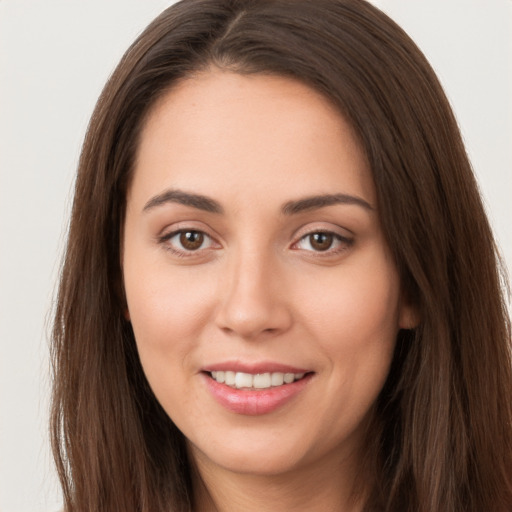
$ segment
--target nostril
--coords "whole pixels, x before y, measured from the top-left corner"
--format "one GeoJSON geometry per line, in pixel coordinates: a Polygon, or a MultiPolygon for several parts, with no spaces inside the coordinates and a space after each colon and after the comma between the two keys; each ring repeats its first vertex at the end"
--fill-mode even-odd
{"type": "Polygon", "coordinates": [[[287,330],[291,324],[291,313],[289,309],[288,298],[284,299],[280,295],[258,287],[253,283],[256,279],[253,275],[250,279],[246,277],[240,277],[237,283],[222,292],[222,298],[219,302],[217,311],[215,313],[215,323],[225,334],[230,336],[234,334],[243,338],[254,339],[262,336],[267,337],[276,335],[287,330]]]}

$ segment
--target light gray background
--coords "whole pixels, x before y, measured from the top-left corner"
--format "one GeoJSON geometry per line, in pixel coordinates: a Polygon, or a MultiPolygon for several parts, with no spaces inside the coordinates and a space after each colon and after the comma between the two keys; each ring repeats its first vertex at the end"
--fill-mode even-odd
{"type": "MultiPolygon", "coordinates": [[[[172,2],[161,0],[0,0],[0,512],[48,512],[59,508],[61,501],[48,447],[47,422],[49,384],[47,336],[50,310],[70,206],[74,170],[88,120],[104,82],[128,45],[153,17],[172,2]]],[[[500,244],[508,264],[512,269],[512,234],[510,230],[512,186],[512,0],[373,0],[406,29],[423,50],[437,71],[455,110],[500,244]]]]}

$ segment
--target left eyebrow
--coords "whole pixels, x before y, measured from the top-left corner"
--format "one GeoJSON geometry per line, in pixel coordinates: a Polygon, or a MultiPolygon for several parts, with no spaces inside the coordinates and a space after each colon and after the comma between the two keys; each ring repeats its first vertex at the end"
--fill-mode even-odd
{"type": "Polygon", "coordinates": [[[366,210],[373,211],[374,207],[370,205],[367,201],[359,197],[346,194],[326,194],[307,197],[298,200],[290,201],[284,204],[282,208],[282,213],[286,215],[292,215],[315,209],[318,209],[338,204],[354,205],[362,207],[366,210]]]}

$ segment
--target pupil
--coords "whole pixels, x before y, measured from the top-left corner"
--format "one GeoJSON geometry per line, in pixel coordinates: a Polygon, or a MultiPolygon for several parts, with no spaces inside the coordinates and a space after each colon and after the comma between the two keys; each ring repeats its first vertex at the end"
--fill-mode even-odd
{"type": "Polygon", "coordinates": [[[180,236],[180,242],[183,247],[188,250],[196,250],[202,246],[204,240],[204,236],[202,233],[195,231],[189,231],[187,232],[183,232],[180,236]]]}
{"type": "Polygon", "coordinates": [[[311,235],[310,242],[312,247],[319,251],[324,251],[330,248],[332,244],[333,240],[333,235],[328,233],[315,233],[311,235]]]}

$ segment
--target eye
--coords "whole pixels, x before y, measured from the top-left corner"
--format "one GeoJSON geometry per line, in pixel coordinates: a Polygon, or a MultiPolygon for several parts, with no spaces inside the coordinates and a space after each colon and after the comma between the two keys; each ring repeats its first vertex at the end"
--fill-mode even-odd
{"type": "Polygon", "coordinates": [[[321,252],[326,252],[333,253],[348,248],[353,242],[353,240],[342,236],[336,233],[325,231],[317,231],[305,235],[295,244],[295,248],[306,251],[321,252]]]}
{"type": "Polygon", "coordinates": [[[313,233],[308,235],[301,240],[301,242],[306,242],[307,245],[316,251],[325,251],[331,248],[335,239],[333,233],[326,233],[320,232],[318,233],[313,233]]]}
{"type": "Polygon", "coordinates": [[[171,251],[180,254],[188,253],[211,248],[214,244],[212,238],[202,231],[190,229],[184,229],[167,234],[160,238],[160,242],[164,243],[171,251]]]}

